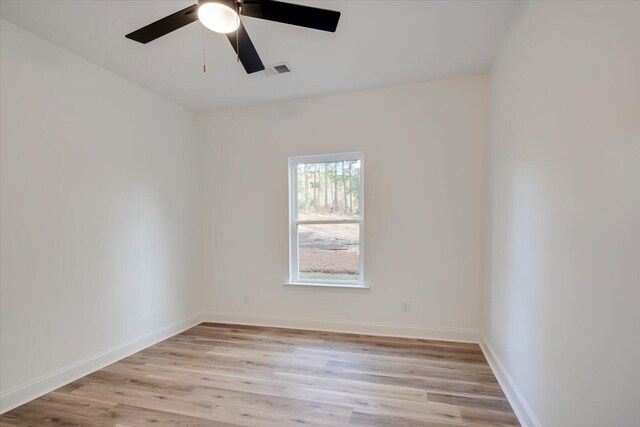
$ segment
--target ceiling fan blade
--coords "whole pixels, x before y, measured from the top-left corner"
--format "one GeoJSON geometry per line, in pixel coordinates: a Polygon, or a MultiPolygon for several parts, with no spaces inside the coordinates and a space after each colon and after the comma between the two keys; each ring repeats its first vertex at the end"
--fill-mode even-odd
{"type": "Polygon", "coordinates": [[[247,32],[242,23],[241,22],[237,32],[228,33],[227,36],[237,54],[238,52],[238,43],[239,45],[239,58],[247,73],[250,74],[255,72],[264,70],[265,68],[247,32]]]}
{"type": "Polygon", "coordinates": [[[257,18],[289,24],[319,30],[331,32],[335,33],[341,13],[339,11],[335,11],[288,3],[272,0],[244,0],[242,3],[242,15],[257,18]]]}
{"type": "Polygon", "coordinates": [[[197,12],[198,6],[196,4],[179,11],[128,34],[125,37],[138,42],[145,44],[182,27],[198,20],[198,16],[197,12]]]}

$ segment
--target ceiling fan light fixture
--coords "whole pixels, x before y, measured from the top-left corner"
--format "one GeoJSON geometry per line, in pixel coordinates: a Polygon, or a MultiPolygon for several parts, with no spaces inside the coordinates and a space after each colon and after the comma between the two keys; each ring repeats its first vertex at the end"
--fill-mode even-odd
{"type": "Polygon", "coordinates": [[[198,18],[204,26],[213,31],[220,33],[230,33],[235,31],[239,28],[240,22],[239,16],[234,9],[221,2],[211,1],[201,3],[198,8],[198,18]]]}

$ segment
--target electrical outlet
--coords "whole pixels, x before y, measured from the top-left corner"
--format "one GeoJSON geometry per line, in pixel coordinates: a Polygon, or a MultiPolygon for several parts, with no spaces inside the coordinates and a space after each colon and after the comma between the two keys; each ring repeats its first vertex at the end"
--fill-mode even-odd
{"type": "Polygon", "coordinates": [[[403,301],[402,303],[401,301],[401,312],[403,312],[407,313],[411,311],[411,302],[407,301],[403,301]]]}
{"type": "Polygon", "coordinates": [[[243,303],[247,304],[248,303],[250,302],[250,298],[248,294],[245,294],[243,297],[243,303]]]}

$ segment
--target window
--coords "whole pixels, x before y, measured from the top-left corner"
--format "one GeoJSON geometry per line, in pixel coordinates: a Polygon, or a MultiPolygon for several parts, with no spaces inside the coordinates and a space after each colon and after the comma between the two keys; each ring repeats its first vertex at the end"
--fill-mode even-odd
{"type": "Polygon", "coordinates": [[[347,153],[330,155],[295,157],[289,159],[290,251],[290,283],[352,286],[363,287],[363,226],[364,222],[363,197],[363,153],[347,153]]]}

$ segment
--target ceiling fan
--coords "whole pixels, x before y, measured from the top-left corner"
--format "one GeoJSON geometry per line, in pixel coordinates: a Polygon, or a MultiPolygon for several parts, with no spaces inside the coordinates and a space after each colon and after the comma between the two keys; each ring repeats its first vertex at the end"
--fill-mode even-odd
{"type": "Polygon", "coordinates": [[[126,35],[126,38],[145,44],[198,20],[206,27],[214,31],[226,34],[240,61],[248,74],[266,69],[239,17],[244,16],[262,19],[335,33],[341,12],[271,0],[198,0],[196,4],[174,13],[126,35]]]}

